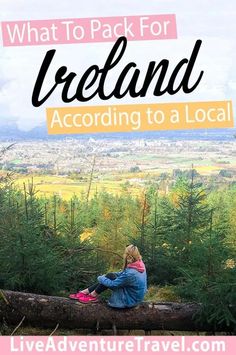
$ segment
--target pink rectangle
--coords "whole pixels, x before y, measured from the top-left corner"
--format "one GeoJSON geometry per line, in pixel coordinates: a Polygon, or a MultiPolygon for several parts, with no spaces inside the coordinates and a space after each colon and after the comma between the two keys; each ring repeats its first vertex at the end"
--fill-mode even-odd
{"type": "Polygon", "coordinates": [[[112,42],[121,36],[125,36],[129,41],[146,40],[154,40],[177,39],[176,16],[173,14],[163,14],[159,15],[127,16],[94,18],[67,19],[19,21],[1,22],[2,29],[3,45],[8,46],[46,45],[53,44],[91,43],[92,42],[112,42]]]}
{"type": "Polygon", "coordinates": [[[117,355],[120,354],[124,355],[133,354],[145,354],[149,355],[153,354],[168,355],[179,353],[192,355],[196,354],[201,355],[205,354],[234,355],[236,346],[236,336],[145,336],[73,336],[65,337],[61,336],[57,337],[35,336],[13,336],[11,337],[0,337],[1,355],[9,355],[13,353],[20,353],[25,355],[30,354],[35,355],[39,353],[55,354],[59,354],[63,353],[67,355],[83,353],[90,354],[102,354],[107,355],[112,353],[117,355]]]}

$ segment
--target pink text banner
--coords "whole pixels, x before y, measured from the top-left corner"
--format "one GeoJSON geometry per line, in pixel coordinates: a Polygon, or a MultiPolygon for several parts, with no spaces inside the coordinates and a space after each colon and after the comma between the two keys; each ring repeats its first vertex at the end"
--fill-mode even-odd
{"type": "Polygon", "coordinates": [[[125,36],[129,41],[144,40],[158,40],[177,39],[176,16],[173,14],[163,14],[159,15],[127,16],[92,18],[68,19],[17,21],[1,22],[3,43],[4,46],[25,46],[80,43],[103,42],[112,42],[121,36],[125,36]]]}
{"type": "Polygon", "coordinates": [[[25,355],[29,354],[33,355],[42,354],[63,354],[67,355],[78,354],[102,355],[116,354],[129,355],[127,354],[141,355],[145,354],[150,355],[159,354],[157,355],[185,354],[192,355],[196,354],[201,355],[207,354],[222,355],[235,355],[236,340],[235,336],[154,336],[93,336],[58,336],[54,337],[48,336],[14,336],[8,337],[4,336],[0,337],[1,355],[20,354],[25,355]]]}

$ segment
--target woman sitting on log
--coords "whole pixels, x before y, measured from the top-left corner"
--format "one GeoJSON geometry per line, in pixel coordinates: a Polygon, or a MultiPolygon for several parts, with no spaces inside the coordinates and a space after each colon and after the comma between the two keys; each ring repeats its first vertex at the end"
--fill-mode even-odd
{"type": "Polygon", "coordinates": [[[124,254],[124,267],[122,271],[113,273],[109,273],[98,277],[98,283],[95,284],[75,294],[68,296],[72,299],[75,299],[82,303],[90,303],[99,301],[98,296],[107,289],[112,289],[112,294],[108,302],[109,306],[117,308],[128,308],[136,306],[143,301],[145,293],[147,289],[147,281],[146,270],[137,246],[133,245],[130,245],[126,247],[124,254]]]}

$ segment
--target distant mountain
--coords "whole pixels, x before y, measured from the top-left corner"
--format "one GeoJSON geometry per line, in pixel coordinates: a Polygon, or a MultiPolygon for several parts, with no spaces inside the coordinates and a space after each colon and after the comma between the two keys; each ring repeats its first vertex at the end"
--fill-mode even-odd
{"type": "Polygon", "coordinates": [[[19,129],[15,122],[10,122],[5,125],[3,124],[0,125],[0,140],[14,140],[35,139],[48,139],[49,136],[48,136],[46,127],[40,126],[42,127],[37,127],[29,131],[23,131],[19,129]]]}
{"type": "MultiPolygon", "coordinates": [[[[69,137],[73,138],[86,139],[92,137],[96,139],[142,139],[162,139],[185,140],[217,140],[221,141],[230,140],[234,140],[235,138],[236,129],[210,129],[208,130],[191,130],[169,131],[156,131],[138,132],[116,133],[99,133],[87,135],[83,134],[79,135],[70,135],[69,137]]],[[[35,140],[46,140],[63,139],[69,136],[67,135],[48,135],[46,126],[36,127],[29,131],[21,131],[13,121],[5,125],[0,125],[0,140],[3,141],[35,140]]]]}

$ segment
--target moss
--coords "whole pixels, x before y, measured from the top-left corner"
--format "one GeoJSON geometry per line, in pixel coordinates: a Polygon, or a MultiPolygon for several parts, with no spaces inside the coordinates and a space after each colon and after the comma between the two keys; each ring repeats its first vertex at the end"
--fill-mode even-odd
{"type": "Polygon", "coordinates": [[[175,287],[173,286],[166,286],[162,287],[154,286],[150,286],[146,295],[145,298],[146,301],[157,302],[179,302],[181,301],[179,297],[175,291],[175,287]]]}

